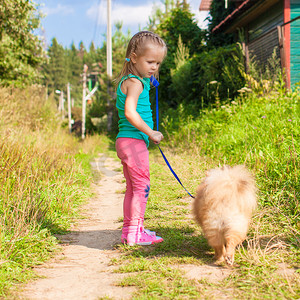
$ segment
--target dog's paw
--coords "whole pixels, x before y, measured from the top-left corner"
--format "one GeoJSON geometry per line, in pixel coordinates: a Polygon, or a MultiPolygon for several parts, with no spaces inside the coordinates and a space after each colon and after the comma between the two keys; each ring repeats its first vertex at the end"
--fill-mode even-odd
{"type": "Polygon", "coordinates": [[[234,257],[231,255],[226,255],[225,257],[225,261],[228,266],[233,266],[234,261],[234,257]]]}
{"type": "Polygon", "coordinates": [[[224,266],[225,264],[224,259],[219,259],[214,261],[214,265],[219,266],[224,266]]]}
{"type": "Polygon", "coordinates": [[[218,265],[222,265],[220,264],[224,263],[225,260],[223,255],[215,255],[214,258],[214,264],[218,265]]]}

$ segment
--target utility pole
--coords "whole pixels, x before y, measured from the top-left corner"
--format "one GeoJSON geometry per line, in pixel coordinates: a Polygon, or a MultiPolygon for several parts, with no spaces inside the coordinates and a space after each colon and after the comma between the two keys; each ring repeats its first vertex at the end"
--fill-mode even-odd
{"type": "Polygon", "coordinates": [[[64,94],[62,90],[60,95],[61,109],[61,117],[63,121],[64,119],[64,94]]]}
{"type": "Polygon", "coordinates": [[[68,83],[67,86],[67,95],[68,111],[68,119],[69,131],[71,134],[72,129],[71,116],[71,104],[70,89],[70,83],[68,83]]]}
{"type": "Polygon", "coordinates": [[[85,63],[83,69],[83,89],[82,106],[82,139],[86,138],[85,137],[85,128],[86,110],[86,87],[87,73],[88,67],[85,63]]]}
{"type": "Polygon", "coordinates": [[[110,80],[112,76],[112,37],[111,18],[111,0],[107,0],[107,74],[109,78],[110,80]]]}
{"type": "Polygon", "coordinates": [[[107,98],[108,111],[107,122],[107,130],[111,132],[112,122],[112,116],[113,114],[111,108],[111,103],[110,98],[112,95],[110,85],[111,85],[112,73],[112,40],[111,19],[111,0],[107,0],[107,75],[108,79],[107,90],[108,97],[107,98]]]}

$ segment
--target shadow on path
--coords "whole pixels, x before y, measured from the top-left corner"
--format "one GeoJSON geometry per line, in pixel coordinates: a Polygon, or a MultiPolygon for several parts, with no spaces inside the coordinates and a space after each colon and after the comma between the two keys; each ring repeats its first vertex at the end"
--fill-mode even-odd
{"type": "Polygon", "coordinates": [[[57,236],[61,243],[65,245],[78,245],[100,250],[110,250],[114,249],[116,245],[120,243],[121,237],[121,230],[113,230],[107,229],[109,230],[98,230],[76,231],[72,231],[65,235],[57,236]]]}

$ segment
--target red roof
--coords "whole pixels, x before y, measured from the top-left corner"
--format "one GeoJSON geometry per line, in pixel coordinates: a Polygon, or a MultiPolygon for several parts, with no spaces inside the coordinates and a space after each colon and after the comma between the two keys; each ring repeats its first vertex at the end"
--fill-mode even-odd
{"type": "Polygon", "coordinates": [[[257,1],[246,0],[230,14],[221,22],[215,27],[212,29],[212,33],[213,32],[217,30],[221,27],[231,19],[237,15],[238,14],[242,12],[243,10],[248,8],[247,4],[248,5],[251,2],[255,2],[257,1]]]}
{"type": "Polygon", "coordinates": [[[210,9],[210,5],[211,7],[212,0],[201,0],[200,6],[199,9],[201,11],[209,11],[210,9]]]}
{"type": "Polygon", "coordinates": [[[276,3],[280,0],[244,0],[238,7],[221,22],[211,30],[213,32],[220,30],[227,32],[233,32],[234,28],[238,27],[243,26],[248,22],[255,19],[258,15],[266,11],[276,3]]]}

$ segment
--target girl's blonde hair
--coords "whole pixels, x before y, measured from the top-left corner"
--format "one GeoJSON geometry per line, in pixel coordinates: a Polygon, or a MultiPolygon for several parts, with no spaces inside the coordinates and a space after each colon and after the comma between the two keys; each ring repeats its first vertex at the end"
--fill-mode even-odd
{"type": "MultiPolygon", "coordinates": [[[[131,55],[134,53],[138,56],[142,55],[146,48],[148,44],[148,43],[152,43],[156,45],[161,46],[165,51],[165,56],[167,53],[167,48],[166,44],[163,39],[156,34],[152,32],[148,31],[140,31],[133,36],[129,42],[126,53],[126,59],[124,62],[122,69],[120,73],[116,78],[115,80],[116,84],[120,84],[119,83],[123,77],[133,73],[134,71],[133,64],[131,60],[131,55]]],[[[155,75],[156,78],[158,75],[158,70],[155,75]]]]}

